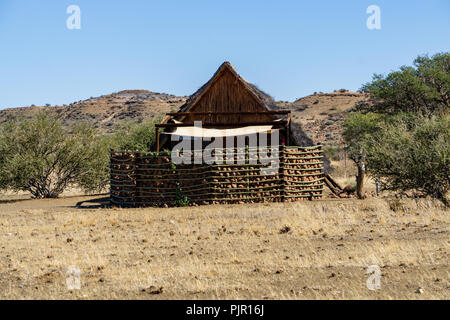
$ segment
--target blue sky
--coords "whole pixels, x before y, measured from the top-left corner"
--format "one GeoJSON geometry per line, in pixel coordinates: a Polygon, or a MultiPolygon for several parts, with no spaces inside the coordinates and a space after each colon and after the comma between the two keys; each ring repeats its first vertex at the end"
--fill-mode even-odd
{"type": "Polygon", "coordinates": [[[189,95],[207,81],[223,61],[230,60],[242,75],[278,100],[292,100],[319,91],[327,92],[342,88],[357,90],[364,83],[370,80],[373,73],[386,73],[411,62],[419,54],[450,51],[450,0],[408,1],[400,0],[294,1],[232,0],[225,1],[173,0],[160,1],[144,0],[111,1],[97,0],[0,0],[0,108],[50,104],[64,104],[125,89],[144,89],[181,95],[189,95]],[[381,30],[370,30],[366,28],[367,7],[374,4],[381,8],[381,30]],[[81,8],[81,30],[70,30],[66,27],[67,7],[74,4],[81,8]]]}

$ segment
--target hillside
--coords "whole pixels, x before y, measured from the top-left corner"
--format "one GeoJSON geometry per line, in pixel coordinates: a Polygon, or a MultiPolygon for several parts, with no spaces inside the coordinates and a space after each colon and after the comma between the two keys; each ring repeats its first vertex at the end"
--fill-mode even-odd
{"type": "MultiPolygon", "coordinates": [[[[145,90],[125,90],[119,92],[72,103],[65,106],[53,106],[49,107],[37,106],[25,107],[0,110],[0,124],[12,119],[23,117],[28,117],[42,109],[52,110],[68,129],[75,123],[81,121],[86,121],[106,133],[114,132],[122,122],[133,121],[141,122],[145,119],[157,118],[165,113],[175,111],[185,102],[188,97],[183,97],[162,93],[158,93],[145,90]]],[[[293,120],[301,123],[304,129],[315,142],[321,142],[327,145],[341,143],[342,122],[346,112],[359,102],[368,98],[363,93],[340,90],[332,93],[317,93],[299,99],[293,102],[278,102],[280,107],[291,110],[293,120]]]]}
{"type": "Polygon", "coordinates": [[[51,110],[62,121],[63,125],[69,128],[75,123],[81,121],[87,122],[107,133],[113,132],[117,129],[119,124],[128,121],[134,121],[141,122],[145,119],[150,119],[171,111],[176,111],[185,101],[188,97],[178,97],[173,95],[162,93],[157,93],[145,90],[126,90],[115,93],[72,103],[65,106],[53,106],[49,107],[37,106],[0,110],[0,124],[11,119],[22,117],[28,117],[37,112],[44,109],[51,110]]]}
{"type": "Polygon", "coordinates": [[[353,92],[342,89],[331,93],[316,93],[299,99],[293,102],[279,102],[280,106],[292,111],[292,117],[293,121],[301,123],[304,131],[308,133],[314,142],[320,142],[326,145],[342,144],[341,134],[343,129],[342,124],[348,111],[356,105],[369,98],[366,94],[359,92],[353,92]]]}

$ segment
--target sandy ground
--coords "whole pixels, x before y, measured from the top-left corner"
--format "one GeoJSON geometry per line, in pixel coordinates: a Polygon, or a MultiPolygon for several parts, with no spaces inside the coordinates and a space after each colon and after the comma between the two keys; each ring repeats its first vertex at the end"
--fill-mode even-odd
{"type": "Polygon", "coordinates": [[[230,205],[161,209],[157,208],[135,209],[99,208],[102,196],[90,197],[73,196],[54,200],[11,200],[11,196],[4,196],[9,199],[0,201],[0,299],[450,299],[449,266],[450,219],[448,212],[439,202],[425,199],[394,200],[373,198],[362,201],[346,199],[277,204],[230,205]],[[381,272],[379,290],[368,290],[367,267],[376,264],[381,272]],[[80,290],[69,285],[77,284],[79,278],[80,290]],[[81,209],[75,205],[83,201],[81,209]]]}

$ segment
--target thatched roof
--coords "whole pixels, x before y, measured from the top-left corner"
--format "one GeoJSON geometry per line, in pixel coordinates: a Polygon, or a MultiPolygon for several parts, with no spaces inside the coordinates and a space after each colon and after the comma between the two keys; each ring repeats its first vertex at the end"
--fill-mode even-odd
{"type": "Polygon", "coordinates": [[[223,72],[227,70],[231,72],[235,76],[237,80],[243,84],[245,88],[249,91],[266,110],[278,110],[279,108],[276,104],[275,100],[269,95],[252,84],[244,79],[237,71],[232,64],[228,60],[222,64],[214,74],[211,79],[207,82],[199,89],[193,94],[189,98],[184,105],[181,106],[179,112],[186,112],[190,110],[200,99],[207,91],[220,77],[223,72]]]}

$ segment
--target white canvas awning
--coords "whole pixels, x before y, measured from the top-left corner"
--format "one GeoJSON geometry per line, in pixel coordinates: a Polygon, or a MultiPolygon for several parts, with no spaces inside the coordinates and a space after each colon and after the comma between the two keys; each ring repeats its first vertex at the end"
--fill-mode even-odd
{"type": "Polygon", "coordinates": [[[273,126],[269,125],[267,126],[251,126],[239,128],[227,129],[215,129],[196,127],[178,127],[175,131],[171,132],[165,132],[165,134],[178,135],[176,136],[203,138],[228,137],[231,136],[240,136],[245,135],[256,134],[264,132],[268,132],[272,130],[273,126]]]}

